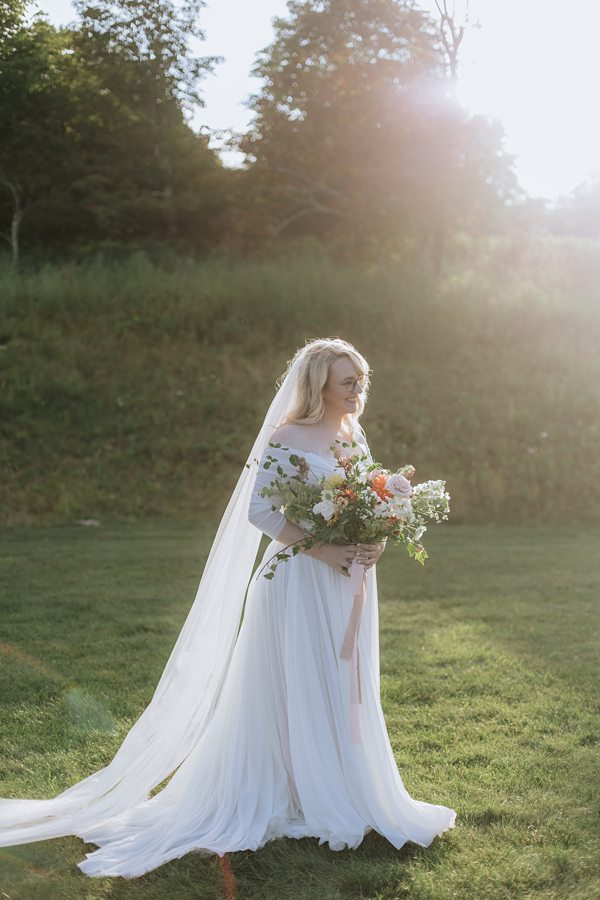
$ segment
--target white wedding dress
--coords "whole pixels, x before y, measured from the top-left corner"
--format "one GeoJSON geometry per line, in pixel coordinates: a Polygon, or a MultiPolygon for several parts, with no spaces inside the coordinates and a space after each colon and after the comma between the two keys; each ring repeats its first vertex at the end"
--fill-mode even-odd
{"type": "MultiPolygon", "coordinates": [[[[153,797],[75,832],[99,847],[78,865],[87,875],[136,877],[190,851],[220,855],[239,850],[256,850],[272,839],[314,837],[334,850],[358,847],[367,833],[375,829],[399,849],[407,840],[426,848],[436,836],[455,826],[456,812],[450,808],[413,799],[404,786],[392,752],[380,700],[378,604],[375,566],[366,572],[366,597],[358,634],[359,673],[354,661],[339,657],[352,604],[348,577],[303,552],[279,564],[271,581],[258,572],[263,563],[284,546],[276,540],[286,522],[282,513],[258,495],[261,486],[271,481],[274,471],[262,468],[268,453],[290,472],[289,453],[269,447],[263,453],[247,511],[249,520],[272,539],[250,581],[242,623],[213,713],[198,741],[163,789],[153,797]],[[360,679],[360,702],[353,691],[356,677],[360,679]]],[[[298,450],[308,460],[311,478],[335,471],[336,458],[298,450]]],[[[27,840],[26,830],[18,840],[27,840]]]]}

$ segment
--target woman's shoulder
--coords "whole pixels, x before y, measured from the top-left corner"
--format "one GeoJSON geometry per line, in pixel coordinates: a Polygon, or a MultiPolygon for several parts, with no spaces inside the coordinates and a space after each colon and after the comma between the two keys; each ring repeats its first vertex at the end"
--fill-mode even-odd
{"type": "MultiPolygon", "coordinates": [[[[293,423],[284,423],[274,430],[269,441],[276,443],[288,444],[295,448],[305,448],[309,450],[313,449],[313,426],[309,425],[300,425],[293,423]]],[[[362,427],[358,426],[355,430],[353,436],[348,432],[342,436],[342,440],[350,441],[353,439],[358,441],[359,443],[366,444],[366,439],[362,427]]],[[[317,428],[314,433],[319,434],[317,428]]]]}
{"type": "Polygon", "coordinates": [[[306,430],[307,426],[302,426],[303,430],[302,434],[300,434],[300,426],[292,424],[284,424],[275,429],[275,430],[272,434],[270,440],[277,443],[287,443],[294,445],[295,440],[300,440],[301,444],[306,438],[306,430]]]}

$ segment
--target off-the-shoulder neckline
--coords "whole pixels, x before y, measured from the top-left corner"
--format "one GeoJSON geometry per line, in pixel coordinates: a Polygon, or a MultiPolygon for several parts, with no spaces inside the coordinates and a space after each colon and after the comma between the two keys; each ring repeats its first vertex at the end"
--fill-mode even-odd
{"type": "Polygon", "coordinates": [[[328,455],[328,456],[318,453],[314,451],[306,450],[302,448],[296,447],[288,443],[285,443],[280,441],[275,443],[281,443],[281,447],[272,449],[288,449],[297,452],[301,454],[306,454],[310,455],[315,456],[321,459],[338,463],[337,457],[328,455]]]}

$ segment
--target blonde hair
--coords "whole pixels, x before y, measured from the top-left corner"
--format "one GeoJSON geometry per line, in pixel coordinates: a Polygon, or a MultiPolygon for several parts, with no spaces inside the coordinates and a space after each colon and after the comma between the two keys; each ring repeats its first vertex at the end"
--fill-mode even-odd
{"type": "Polygon", "coordinates": [[[357,432],[362,433],[362,428],[359,423],[367,399],[370,380],[370,367],[366,360],[352,344],[336,336],[308,340],[303,347],[299,348],[289,362],[286,371],[278,380],[278,386],[283,381],[292,365],[301,357],[299,365],[297,393],[290,411],[282,424],[292,423],[311,424],[318,422],[323,416],[325,407],[322,391],[327,381],[330,367],[337,359],[347,356],[356,370],[358,377],[364,377],[363,391],[359,396],[356,411],[344,414],[343,422],[353,439],[357,432]]]}

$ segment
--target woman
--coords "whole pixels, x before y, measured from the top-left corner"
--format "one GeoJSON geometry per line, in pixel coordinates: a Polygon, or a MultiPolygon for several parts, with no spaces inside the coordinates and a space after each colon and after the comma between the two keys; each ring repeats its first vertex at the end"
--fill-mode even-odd
{"type": "Polygon", "coordinates": [[[334,850],[358,847],[366,833],[375,829],[399,849],[407,840],[425,847],[456,822],[454,809],[412,799],[404,787],[392,753],[380,702],[377,589],[374,567],[384,545],[315,546],[280,563],[272,580],[265,579],[259,569],[274,554],[305,534],[259,493],[273,475],[264,465],[269,455],[293,475],[286,447],[305,458],[310,479],[335,471],[337,460],[329,450],[335,438],[356,440],[370,453],[360,421],[369,385],[369,365],[352,345],[336,337],[309,341],[296,352],[278,389],[217,531],[195,600],[149,706],[130,731],[110,764],[51,800],[0,800],[0,847],[74,833],[99,847],[78,865],[87,875],[135,877],[192,851],[209,854],[259,848],[276,837],[315,837],[334,850]],[[348,568],[354,558],[364,563],[366,596],[354,655],[349,660],[339,655],[352,605],[348,568]],[[262,531],[271,538],[255,575],[251,576],[262,531]],[[166,786],[150,798],[150,792],[168,779],[166,786]],[[360,700],[353,691],[360,678],[360,700]]]}

